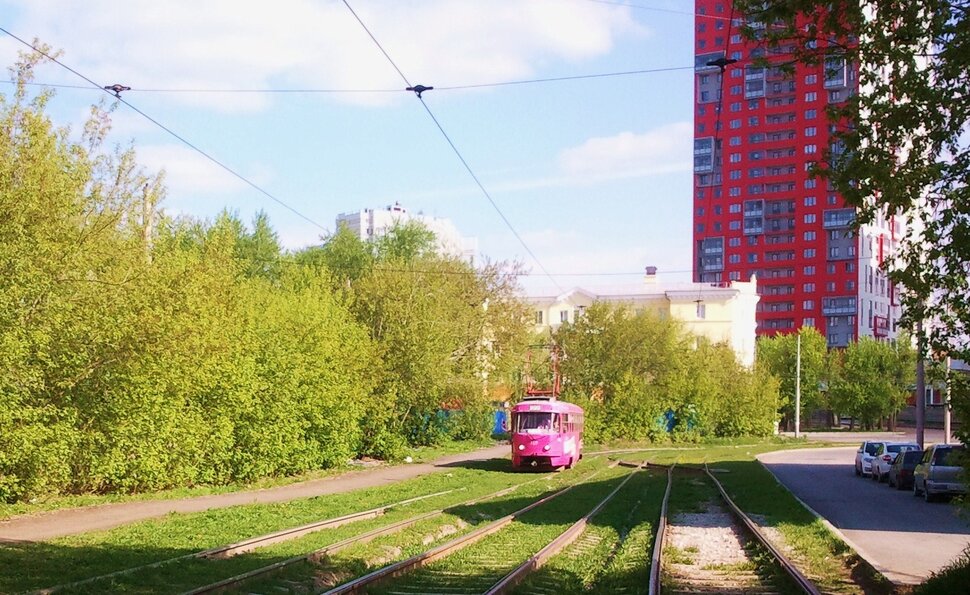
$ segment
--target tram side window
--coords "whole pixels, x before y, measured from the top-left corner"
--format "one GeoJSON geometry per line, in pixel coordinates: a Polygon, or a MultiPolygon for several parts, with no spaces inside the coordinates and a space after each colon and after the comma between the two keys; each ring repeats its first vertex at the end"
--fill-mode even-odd
{"type": "Polygon", "coordinates": [[[580,433],[583,431],[584,423],[584,416],[580,413],[573,413],[571,414],[563,414],[564,421],[563,422],[563,432],[572,433],[580,433]]]}

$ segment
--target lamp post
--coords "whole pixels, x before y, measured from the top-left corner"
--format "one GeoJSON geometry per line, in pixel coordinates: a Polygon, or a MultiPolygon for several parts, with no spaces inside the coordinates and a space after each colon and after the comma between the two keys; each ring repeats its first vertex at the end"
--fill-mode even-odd
{"type": "Polygon", "coordinates": [[[944,444],[951,444],[951,397],[952,391],[950,383],[951,367],[951,356],[946,357],[945,386],[945,399],[943,404],[944,424],[944,436],[943,438],[944,444]]]}
{"type": "Polygon", "coordinates": [[[922,319],[916,320],[917,345],[916,378],[916,441],[920,449],[924,449],[925,400],[925,380],[924,357],[924,346],[925,340],[923,334],[923,328],[922,319]]]}
{"type": "Polygon", "coordinates": [[[797,334],[796,341],[796,374],[795,397],[795,437],[796,439],[800,437],[800,370],[801,366],[800,333],[797,334]]]}

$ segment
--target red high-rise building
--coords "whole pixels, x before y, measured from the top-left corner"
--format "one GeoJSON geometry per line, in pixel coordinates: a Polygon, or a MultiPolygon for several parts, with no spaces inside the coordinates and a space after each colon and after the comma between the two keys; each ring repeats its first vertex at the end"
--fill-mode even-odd
{"type": "MultiPolygon", "coordinates": [[[[761,299],[757,316],[759,336],[794,331],[803,326],[817,327],[832,347],[844,346],[861,336],[893,337],[899,314],[898,298],[879,265],[892,254],[903,231],[901,217],[881,219],[852,232],[855,213],[825,181],[809,174],[810,165],[822,158],[834,139],[825,108],[859,91],[856,66],[838,58],[816,66],[798,65],[791,74],[777,67],[761,68],[754,61],[766,51],[755,43],[741,38],[742,23],[756,29],[766,24],[749,21],[732,9],[731,0],[695,0],[695,70],[693,214],[694,276],[697,281],[717,283],[757,277],[761,299]]],[[[792,61],[784,48],[768,57],[773,62],[792,61]]]]}

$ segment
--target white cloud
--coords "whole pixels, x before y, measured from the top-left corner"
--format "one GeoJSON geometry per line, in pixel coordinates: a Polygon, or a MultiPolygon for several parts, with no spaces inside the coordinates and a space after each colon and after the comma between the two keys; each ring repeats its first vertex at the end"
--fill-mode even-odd
{"type": "Polygon", "coordinates": [[[565,149],[559,156],[560,170],[568,175],[575,177],[625,177],[654,170],[679,171],[690,168],[692,137],[692,125],[686,121],[662,126],[644,133],[623,132],[614,136],[590,138],[581,145],[565,149]]]}
{"type": "Polygon", "coordinates": [[[692,168],[692,127],[690,123],[682,122],[667,125],[642,133],[624,132],[608,137],[593,137],[580,145],[563,149],[557,157],[557,171],[548,176],[507,181],[491,184],[490,189],[496,192],[514,192],[548,188],[562,188],[584,186],[618,180],[642,178],[662,174],[690,172],[692,168]]]}
{"type": "MultiPolygon", "coordinates": [[[[162,145],[145,145],[137,147],[138,161],[150,171],[154,172],[164,169],[166,173],[166,184],[170,196],[176,197],[185,196],[198,196],[233,193],[250,187],[246,183],[196,152],[182,145],[166,144],[162,145]]],[[[267,170],[252,166],[247,172],[240,172],[256,184],[263,185],[271,177],[267,170]]]]}
{"type": "MultiPolygon", "coordinates": [[[[80,4],[71,0],[47,0],[23,5],[24,20],[16,25],[23,37],[38,37],[66,50],[65,61],[100,82],[126,84],[134,88],[238,88],[271,87],[334,88],[403,88],[401,80],[341,2],[312,0],[279,0],[271,4],[223,0],[157,2],[153,0],[92,0],[80,4]]],[[[351,5],[413,83],[446,85],[520,78],[535,74],[537,65],[562,61],[577,62],[609,53],[619,35],[645,35],[625,7],[556,0],[421,0],[385,2],[355,0],[351,5]]],[[[172,94],[172,99],[206,105],[221,110],[260,109],[270,101],[265,95],[172,94]]],[[[388,96],[340,95],[350,101],[388,101],[388,96]]]]}

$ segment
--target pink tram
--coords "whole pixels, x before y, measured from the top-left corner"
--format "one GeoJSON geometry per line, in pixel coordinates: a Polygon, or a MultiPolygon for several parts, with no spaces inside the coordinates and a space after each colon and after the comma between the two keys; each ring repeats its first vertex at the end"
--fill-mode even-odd
{"type": "Polygon", "coordinates": [[[557,400],[554,395],[527,395],[523,401],[514,405],[511,409],[510,427],[512,451],[512,463],[514,468],[540,467],[569,468],[582,458],[582,435],[584,419],[583,409],[577,405],[557,400]]]}

